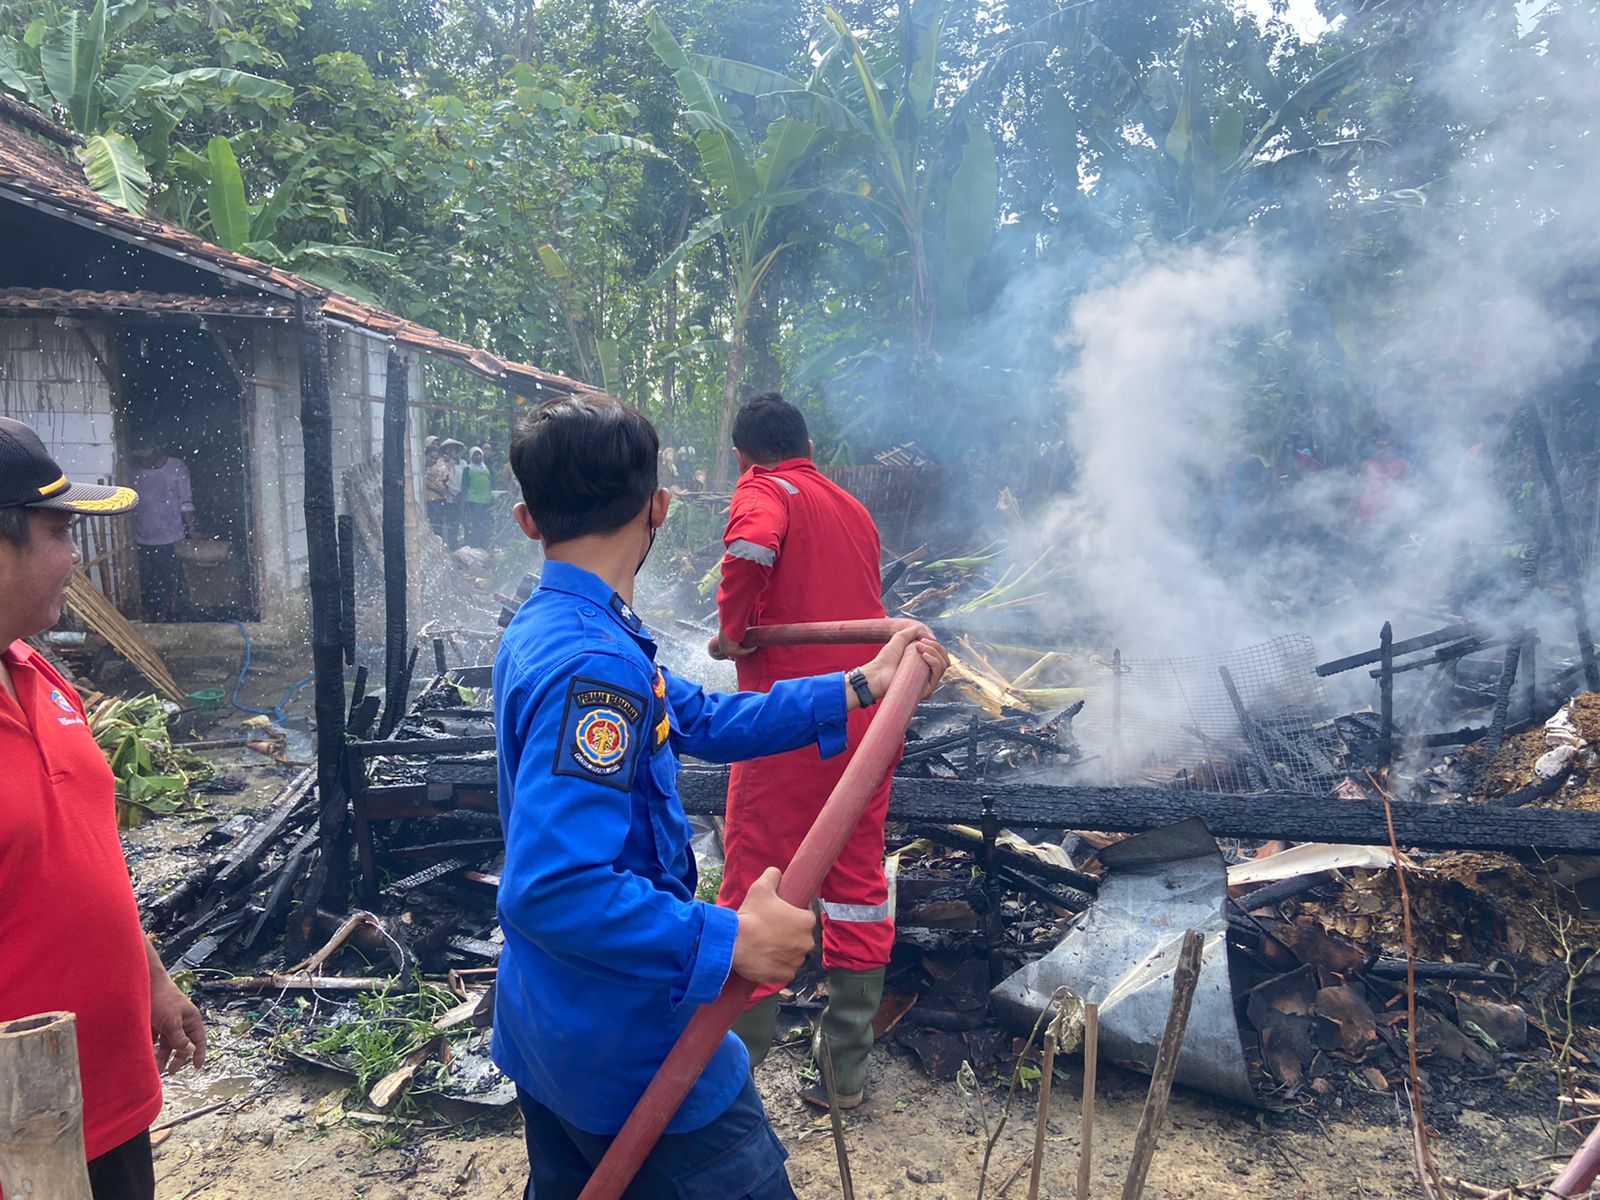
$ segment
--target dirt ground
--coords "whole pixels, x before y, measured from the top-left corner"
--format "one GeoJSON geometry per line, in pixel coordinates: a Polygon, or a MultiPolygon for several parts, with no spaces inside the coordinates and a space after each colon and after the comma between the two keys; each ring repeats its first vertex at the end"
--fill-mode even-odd
{"type": "MultiPolygon", "coordinates": [[[[279,1057],[252,1026],[248,1006],[215,1007],[201,997],[209,1010],[211,1059],[205,1071],[171,1078],[157,1136],[158,1200],[256,1200],[288,1189],[319,1200],[521,1196],[527,1164],[514,1111],[411,1105],[398,1119],[344,1112],[350,1079],[279,1057]],[[198,1118],[161,1130],[163,1122],[217,1104],[198,1118]]],[[[1409,1147],[1410,1128],[1400,1095],[1369,1096],[1356,1112],[1335,1095],[1322,1098],[1317,1114],[1252,1112],[1180,1090],[1175,1094],[1145,1195],[1151,1199],[1254,1197],[1266,1191],[1283,1200],[1418,1196],[1409,1147]]],[[[979,1098],[923,1075],[907,1051],[889,1043],[875,1050],[868,1102],[848,1117],[847,1140],[857,1196],[976,1197],[986,1129],[1001,1118],[1005,1092],[991,1087],[979,1098]]],[[[1550,1147],[1548,1086],[1520,1095],[1513,1085],[1487,1088],[1495,1111],[1473,1111],[1470,1102],[1444,1120],[1436,1148],[1442,1173],[1498,1188],[1546,1171],[1550,1147]]],[[[185,861],[174,850],[214,838],[241,814],[266,805],[296,769],[243,749],[216,755],[218,772],[241,789],[203,796],[204,811],[150,821],[125,836],[136,888],[147,896],[174,877],[185,861]]],[[[828,1124],[794,1097],[801,1053],[784,1047],[762,1067],[758,1077],[775,1127],[790,1153],[790,1177],[803,1200],[841,1193],[828,1124]]],[[[1146,1087],[1145,1077],[1102,1066],[1095,1128],[1092,1196],[1118,1196],[1146,1087]]],[[[1071,1197],[1078,1163],[1080,1074],[1075,1057],[1057,1071],[1041,1196],[1071,1197]]],[[[1032,1147],[1037,1098],[1024,1092],[993,1152],[986,1196],[1025,1197],[1028,1180],[1017,1172],[1032,1147]]]]}
{"type": "MultiPolygon", "coordinates": [[[[247,1035],[213,1027],[214,1059],[204,1074],[170,1079],[163,1120],[223,1099],[231,1106],[173,1128],[156,1151],[158,1200],[254,1200],[288,1187],[320,1200],[409,1200],[414,1197],[520,1197],[527,1165],[515,1113],[496,1116],[416,1110],[400,1124],[359,1124],[347,1118],[324,1124],[350,1090],[344,1077],[272,1061],[247,1035]]],[[[1181,1091],[1175,1094],[1145,1195],[1153,1200],[1255,1197],[1265,1192],[1287,1200],[1416,1196],[1418,1192],[1408,1147],[1409,1125],[1397,1102],[1385,1120],[1340,1113],[1322,1117],[1250,1112],[1181,1091]]],[[[848,1118],[847,1139],[856,1194],[861,1197],[975,1197],[985,1135],[974,1097],[921,1075],[902,1052],[877,1050],[867,1103],[848,1118]]],[[[1442,1172],[1501,1187],[1537,1171],[1550,1142],[1535,1118],[1467,1113],[1435,1144],[1442,1172]]],[[[841,1193],[828,1122],[794,1098],[797,1057],[778,1054],[761,1067],[760,1082],[775,1128],[790,1153],[790,1178],[802,1200],[819,1200],[841,1193]]],[[[1118,1196],[1146,1087],[1144,1078],[1114,1069],[1101,1075],[1096,1118],[1092,1196],[1118,1196]]],[[[1078,1163],[1080,1075],[1076,1061],[1060,1074],[1053,1097],[1041,1196],[1071,1197],[1078,1163]]],[[[1025,1196],[1027,1176],[1013,1177],[1031,1149],[1036,1110],[1033,1096],[1019,1102],[992,1155],[988,1196],[1025,1196]]],[[[1004,1096],[984,1096],[990,1127],[1000,1115],[1004,1096]]]]}

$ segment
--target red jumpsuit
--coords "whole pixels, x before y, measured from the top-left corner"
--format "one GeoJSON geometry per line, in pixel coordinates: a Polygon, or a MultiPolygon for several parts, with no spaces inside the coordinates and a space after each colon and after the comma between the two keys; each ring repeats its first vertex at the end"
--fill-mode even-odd
{"type": "MultiPolygon", "coordinates": [[[[732,498],[718,600],[722,634],[738,643],[751,625],[882,617],[879,534],[862,503],[821,474],[809,459],[789,459],[768,468],[754,466],[740,478],[732,498]]],[[[876,710],[851,712],[847,753],[823,761],[815,746],[732,766],[726,819],[724,876],[717,902],[737,909],[752,882],[769,866],[785,867],[844,771],[876,710]]],[[[884,869],[884,827],[890,788],[886,777],[821,888],[824,967],[866,972],[887,965],[895,936],[884,869]]],[[[768,691],[779,680],[852,669],[869,659],[873,650],[864,646],[767,647],[737,662],[740,690],[768,691]]],[[[781,990],[771,985],[757,988],[754,1000],[781,990]]]]}

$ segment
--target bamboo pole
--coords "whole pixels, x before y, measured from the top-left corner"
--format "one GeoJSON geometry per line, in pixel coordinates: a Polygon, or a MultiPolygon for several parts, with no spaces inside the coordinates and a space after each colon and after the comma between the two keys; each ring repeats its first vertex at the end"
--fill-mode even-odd
{"type": "Polygon", "coordinates": [[[1185,933],[1174,976],[1173,995],[1168,1019],[1158,1050],[1147,1099],[1136,1131],[1129,1173],[1124,1183],[1121,1200],[1137,1200],[1141,1197],[1156,1148],[1160,1128],[1163,1124],[1182,1044],[1200,973],[1203,936],[1197,931],[1188,929],[1185,933]]]}
{"type": "Polygon", "coordinates": [[[1084,1064],[1080,1155],[1076,1187],[1076,1200],[1088,1200],[1092,1163],[1092,1147],[1097,1081],[1099,1004],[1087,1001],[1084,1006],[1084,1064]]]}
{"type": "Polygon", "coordinates": [[[92,582],[80,567],[75,567],[66,589],[66,602],[94,632],[105,638],[164,698],[179,704],[184,703],[185,695],[161,657],[92,582]]]}
{"type": "Polygon", "coordinates": [[[54,1011],[0,1024],[0,1190],[10,1197],[56,1200],[91,1200],[83,1136],[82,1098],[74,1014],[54,1011]]]}
{"type": "Polygon", "coordinates": [[[1031,1164],[1028,1200],[1038,1200],[1050,1104],[1055,1059],[1057,1047],[1057,1029],[1061,1022],[1060,1008],[1047,1029],[1044,1039],[1035,1135],[1031,1164]]]}

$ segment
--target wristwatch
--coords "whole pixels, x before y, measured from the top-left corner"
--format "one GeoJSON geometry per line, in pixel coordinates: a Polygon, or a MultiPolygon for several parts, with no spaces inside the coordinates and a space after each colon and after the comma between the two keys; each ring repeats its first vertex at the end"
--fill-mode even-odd
{"type": "Polygon", "coordinates": [[[877,701],[868,683],[864,670],[858,667],[849,672],[846,677],[847,682],[854,692],[861,708],[866,709],[874,705],[877,701]]]}

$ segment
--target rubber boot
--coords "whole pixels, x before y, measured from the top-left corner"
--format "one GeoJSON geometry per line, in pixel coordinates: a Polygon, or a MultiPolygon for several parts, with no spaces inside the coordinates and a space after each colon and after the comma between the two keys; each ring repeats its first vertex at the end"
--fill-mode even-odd
{"type": "MultiPolygon", "coordinates": [[[[853,1109],[862,1103],[870,1053],[874,1042],[873,1022],[881,1003],[886,969],[881,967],[867,972],[833,969],[828,972],[828,999],[817,1034],[828,1039],[838,1103],[842,1109],[853,1109]]],[[[828,1107],[827,1092],[819,1076],[818,1082],[801,1090],[801,1098],[819,1107],[828,1107]]],[[[820,1054],[819,1041],[814,1041],[813,1056],[820,1054]]]]}
{"type": "Polygon", "coordinates": [[[732,1024],[731,1030],[745,1045],[749,1054],[752,1074],[768,1054],[775,1038],[780,999],[776,993],[763,999],[739,1015],[732,1024]]]}

